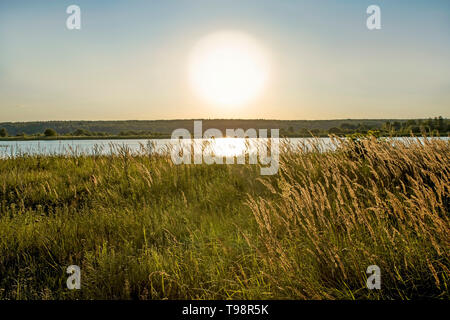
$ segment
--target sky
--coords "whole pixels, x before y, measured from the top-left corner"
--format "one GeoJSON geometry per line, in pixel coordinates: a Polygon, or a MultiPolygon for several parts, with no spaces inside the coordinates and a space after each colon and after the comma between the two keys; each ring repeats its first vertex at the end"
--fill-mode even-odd
{"type": "Polygon", "coordinates": [[[174,119],[215,118],[272,119],[425,118],[439,116],[450,117],[450,1],[446,0],[369,0],[166,0],[162,1],[120,0],[28,0],[1,0],[0,5],[0,121],[174,119]],[[249,35],[262,48],[270,66],[270,73],[262,91],[253,99],[240,105],[228,106],[219,105],[198,96],[189,81],[189,56],[201,39],[226,29],[249,35]],[[81,30],[68,30],[66,26],[66,8],[73,3],[81,7],[81,30]],[[381,8],[381,30],[370,30],[366,27],[367,7],[373,3],[381,8]]]}

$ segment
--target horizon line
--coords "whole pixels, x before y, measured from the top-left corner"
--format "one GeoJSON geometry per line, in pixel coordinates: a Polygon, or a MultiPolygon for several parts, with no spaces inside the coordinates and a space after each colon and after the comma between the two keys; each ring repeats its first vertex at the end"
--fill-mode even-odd
{"type": "Polygon", "coordinates": [[[278,119],[256,118],[186,118],[164,119],[134,119],[112,120],[41,120],[19,121],[8,121],[0,122],[0,124],[13,123],[29,123],[42,122],[46,123],[51,122],[127,122],[131,121],[138,122],[150,121],[154,122],[161,121],[224,121],[343,121],[347,120],[358,121],[368,120],[371,121],[394,120],[398,120],[402,121],[407,120],[424,120],[433,119],[441,117],[444,119],[449,119],[440,115],[436,116],[413,118],[343,118],[321,119],[278,119]]]}

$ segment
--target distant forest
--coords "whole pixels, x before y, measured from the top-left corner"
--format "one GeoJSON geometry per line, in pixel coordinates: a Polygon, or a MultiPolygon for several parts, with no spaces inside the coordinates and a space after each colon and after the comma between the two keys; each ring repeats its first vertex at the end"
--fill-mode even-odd
{"type": "MultiPolygon", "coordinates": [[[[450,134],[450,121],[442,116],[428,119],[380,119],[376,120],[372,119],[318,120],[235,120],[227,119],[203,120],[203,129],[216,128],[225,133],[225,129],[234,129],[241,128],[245,130],[250,128],[261,129],[279,129],[282,136],[294,137],[315,136],[326,136],[330,134],[341,135],[361,134],[392,135],[402,136],[411,134],[418,135],[424,134],[431,135],[442,135],[446,136],[450,134]]],[[[193,126],[194,120],[130,120],[128,121],[59,121],[37,122],[8,122],[0,123],[0,139],[72,138],[76,137],[87,138],[108,138],[112,137],[125,138],[140,137],[165,138],[170,137],[174,129],[185,128],[193,132],[193,126]]]]}

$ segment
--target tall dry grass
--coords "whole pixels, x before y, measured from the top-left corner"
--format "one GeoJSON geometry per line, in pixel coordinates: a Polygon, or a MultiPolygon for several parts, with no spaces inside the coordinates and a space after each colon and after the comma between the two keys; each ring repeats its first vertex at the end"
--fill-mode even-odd
{"type": "Polygon", "coordinates": [[[371,138],[360,141],[336,140],[337,148],[336,152],[298,154],[294,153],[284,153],[279,178],[261,181],[272,194],[271,200],[263,196],[250,196],[248,201],[259,227],[259,238],[263,248],[256,248],[269,273],[274,286],[280,289],[283,297],[322,298],[389,298],[448,297],[449,257],[449,217],[450,199],[449,194],[450,150],[448,141],[429,139],[422,140],[416,139],[392,141],[371,138]],[[366,287],[366,268],[370,265],[377,265],[381,268],[382,280],[382,290],[369,291],[366,287]]]}
{"type": "Polygon", "coordinates": [[[312,149],[292,150],[285,148],[281,158],[279,175],[269,177],[261,177],[256,165],[173,165],[168,155],[132,154],[124,148],[116,155],[22,156],[0,161],[0,298],[10,299],[280,299],[380,299],[449,298],[449,154],[450,142],[434,139],[399,141],[367,139],[356,141],[334,139],[334,150],[320,152],[319,141],[312,149]],[[67,291],[65,270],[69,264],[80,265],[82,272],[82,290],[67,291]],[[382,290],[366,289],[367,267],[376,264],[381,268],[382,290]]]}

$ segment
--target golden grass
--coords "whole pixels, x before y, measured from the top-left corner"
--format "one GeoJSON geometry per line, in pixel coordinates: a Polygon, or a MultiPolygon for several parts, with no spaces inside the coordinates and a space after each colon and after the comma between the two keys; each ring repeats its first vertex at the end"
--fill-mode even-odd
{"type": "Polygon", "coordinates": [[[302,150],[295,152],[285,150],[281,157],[279,175],[262,178],[256,165],[173,165],[169,156],[145,155],[133,156],[126,150],[115,156],[25,156],[0,160],[0,297],[4,299],[349,299],[380,299],[449,298],[449,194],[450,146],[448,141],[433,139],[400,141],[368,139],[356,141],[334,139],[336,150],[323,152],[302,150]],[[67,291],[65,269],[71,264],[80,265],[82,272],[82,290],[67,291]],[[367,267],[374,264],[381,268],[382,290],[366,289],[367,267]]]}

